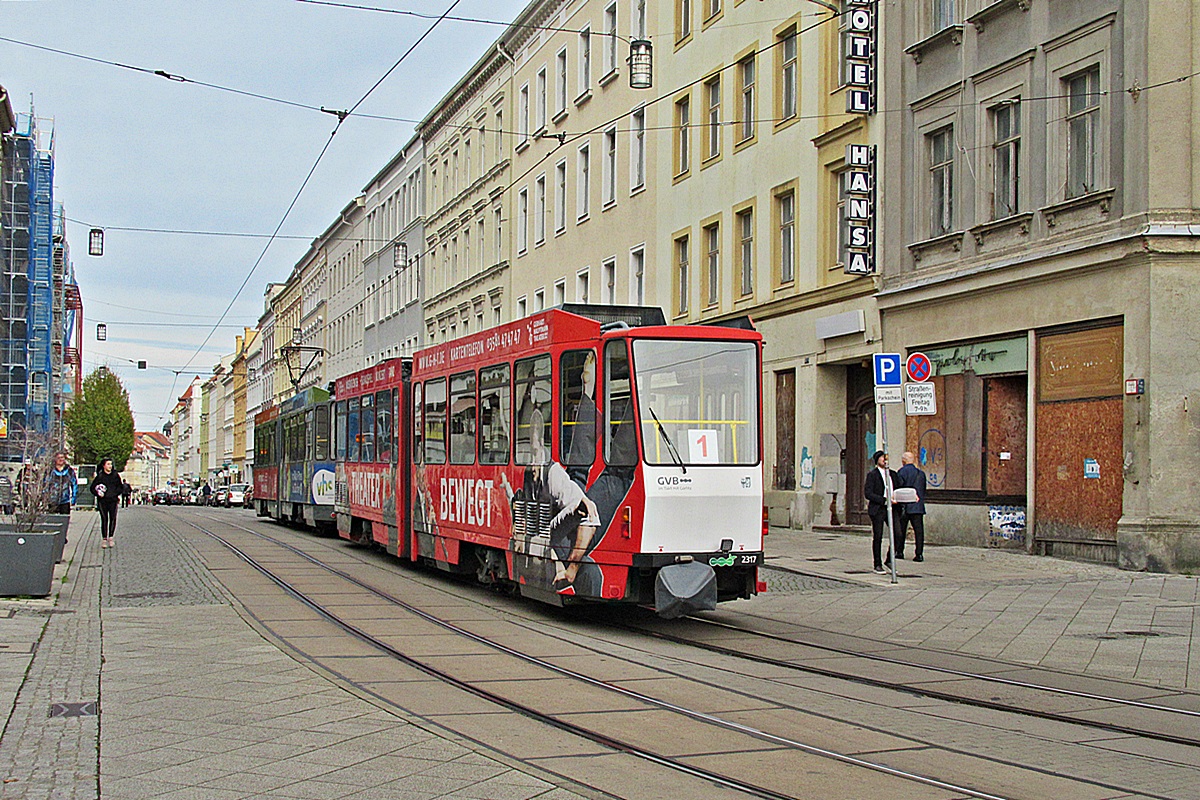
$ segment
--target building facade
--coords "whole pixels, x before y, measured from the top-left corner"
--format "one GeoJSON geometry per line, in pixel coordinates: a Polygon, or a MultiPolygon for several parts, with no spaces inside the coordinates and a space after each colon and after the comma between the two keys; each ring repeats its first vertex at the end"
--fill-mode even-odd
{"type": "Polygon", "coordinates": [[[892,432],[920,454],[932,486],[928,528],[947,538],[1111,562],[1133,569],[1194,570],[1200,565],[1200,531],[1190,490],[1190,457],[1200,429],[1189,422],[1188,395],[1196,392],[1187,331],[1195,311],[1200,250],[1200,96],[1195,82],[1199,4],[1111,0],[1082,3],[1040,0],[966,1],[947,4],[913,3],[894,8],[885,25],[889,70],[882,75],[902,123],[888,131],[882,192],[888,203],[881,305],[886,350],[925,352],[933,362],[939,413],[898,424],[892,432]]]}

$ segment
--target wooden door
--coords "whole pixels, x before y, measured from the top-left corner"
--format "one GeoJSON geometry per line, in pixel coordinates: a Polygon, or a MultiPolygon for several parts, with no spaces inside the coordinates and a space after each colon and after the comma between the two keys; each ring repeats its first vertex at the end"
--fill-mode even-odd
{"type": "Polygon", "coordinates": [[[796,486],[795,476],[796,472],[795,428],[796,410],[796,374],[794,369],[775,372],[776,380],[776,401],[775,408],[776,446],[773,488],[779,490],[795,490],[796,486]]]}

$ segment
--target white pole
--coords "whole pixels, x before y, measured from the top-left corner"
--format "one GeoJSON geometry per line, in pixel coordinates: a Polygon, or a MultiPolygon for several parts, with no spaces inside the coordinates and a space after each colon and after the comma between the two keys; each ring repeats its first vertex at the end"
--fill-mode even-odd
{"type": "MultiPolygon", "coordinates": [[[[890,479],[890,466],[885,468],[884,483],[886,500],[887,526],[888,535],[887,546],[891,568],[891,584],[897,584],[896,557],[894,549],[894,518],[892,506],[892,492],[895,488],[890,479]]],[[[877,405],[877,418],[879,422],[881,449],[886,457],[888,453],[887,440],[886,405],[877,405]]]]}

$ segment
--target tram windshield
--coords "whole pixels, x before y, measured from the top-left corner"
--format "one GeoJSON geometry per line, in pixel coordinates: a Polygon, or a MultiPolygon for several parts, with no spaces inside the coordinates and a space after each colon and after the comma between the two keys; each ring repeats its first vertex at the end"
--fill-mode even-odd
{"type": "Polygon", "coordinates": [[[757,348],[753,342],[715,341],[686,341],[645,339],[633,342],[633,360],[645,461],[656,465],[687,464],[753,465],[758,463],[759,415],[757,348]]]}

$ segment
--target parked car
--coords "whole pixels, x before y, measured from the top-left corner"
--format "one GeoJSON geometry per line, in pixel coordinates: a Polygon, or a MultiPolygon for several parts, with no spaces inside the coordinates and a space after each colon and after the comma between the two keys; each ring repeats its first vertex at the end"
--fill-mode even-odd
{"type": "Polygon", "coordinates": [[[154,494],[153,501],[154,505],[167,505],[171,503],[171,493],[164,491],[159,491],[154,494]]]}
{"type": "Polygon", "coordinates": [[[245,504],[245,497],[250,488],[248,484],[240,483],[238,484],[232,484],[227,487],[224,504],[227,508],[235,505],[242,506],[245,504]]]}
{"type": "Polygon", "coordinates": [[[217,506],[223,506],[227,505],[226,500],[228,493],[228,487],[222,486],[215,490],[212,495],[212,505],[217,506]]]}
{"type": "Polygon", "coordinates": [[[253,489],[253,485],[248,485],[244,494],[244,508],[254,508],[253,489]]]}

